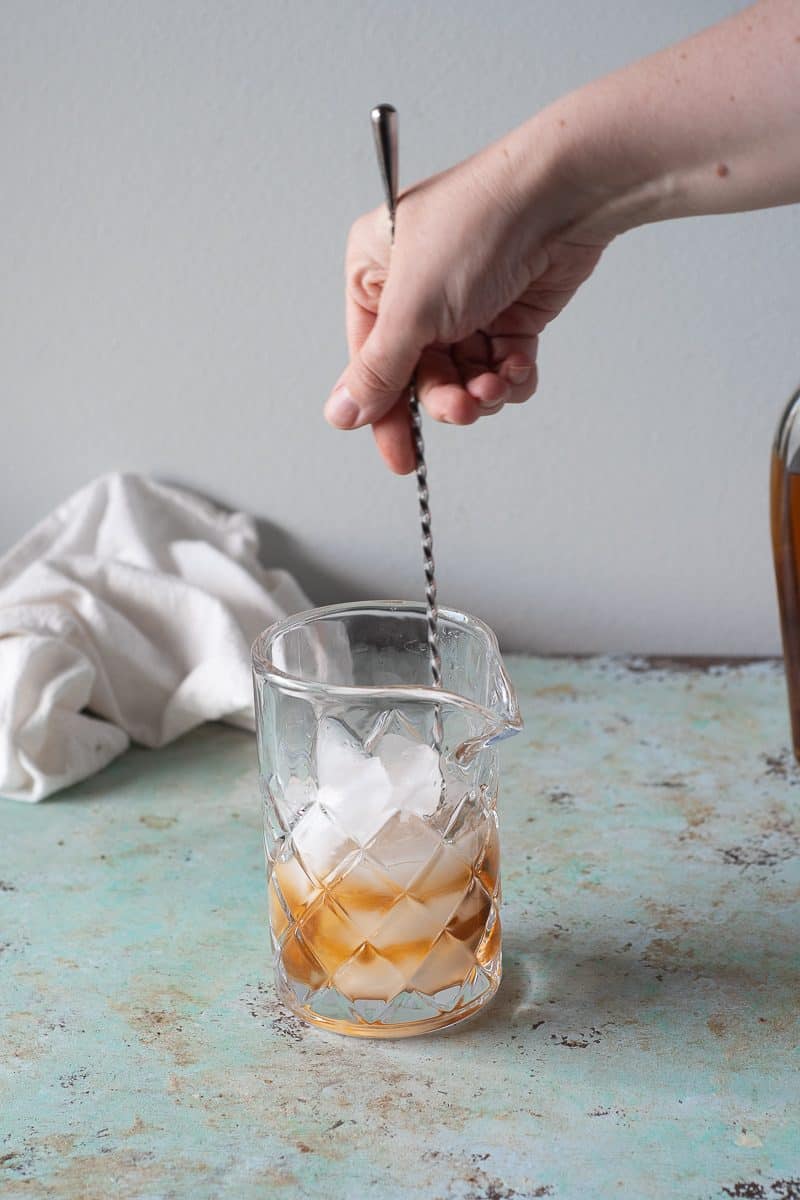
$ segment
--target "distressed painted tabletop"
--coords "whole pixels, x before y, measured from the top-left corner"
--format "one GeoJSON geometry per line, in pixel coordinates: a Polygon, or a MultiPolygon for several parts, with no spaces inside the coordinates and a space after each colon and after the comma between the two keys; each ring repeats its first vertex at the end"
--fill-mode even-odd
{"type": "Polygon", "coordinates": [[[210,726],[160,752],[133,751],[94,779],[39,807],[0,801],[0,1195],[4,1197],[327,1197],[423,1197],[427,1200],[577,1199],[698,1200],[800,1198],[800,775],[789,754],[783,679],[775,663],[702,671],[648,668],[641,662],[517,659],[509,661],[523,703],[526,730],[502,748],[506,977],[494,1005],[471,1024],[426,1039],[373,1043],[314,1032],[280,1009],[271,989],[254,742],[247,734],[210,726]]]}

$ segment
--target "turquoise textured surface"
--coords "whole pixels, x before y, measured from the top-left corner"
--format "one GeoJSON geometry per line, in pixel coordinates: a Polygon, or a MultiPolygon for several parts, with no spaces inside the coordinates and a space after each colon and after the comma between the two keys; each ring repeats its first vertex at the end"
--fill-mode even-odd
{"type": "Polygon", "coordinates": [[[639,1200],[790,1200],[800,1196],[800,774],[790,755],[783,678],[776,663],[704,670],[605,660],[509,659],[527,726],[500,750],[506,977],[494,1004],[470,1024],[424,1039],[379,1043],[340,1038],[308,1028],[279,1007],[271,989],[255,740],[230,728],[210,726],[159,752],[134,750],[93,779],[38,807],[0,801],[0,1193],[4,1198],[419,1197],[429,1200],[508,1200],[630,1197],[639,1200]]]}

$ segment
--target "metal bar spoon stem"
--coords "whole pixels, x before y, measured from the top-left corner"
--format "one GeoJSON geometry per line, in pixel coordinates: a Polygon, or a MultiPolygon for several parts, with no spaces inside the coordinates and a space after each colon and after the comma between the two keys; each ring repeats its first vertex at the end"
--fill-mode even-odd
{"type": "MultiPolygon", "coordinates": [[[[425,584],[427,635],[431,678],[434,687],[441,687],[442,679],[441,659],[438,642],[438,610],[429,493],[420,407],[416,389],[416,378],[412,377],[409,390],[409,411],[416,463],[415,467],[422,538],[425,584]]],[[[392,244],[394,243],[398,185],[398,152],[397,113],[394,107],[383,103],[372,110],[371,117],[376,148],[390,222],[392,244]]],[[[443,732],[440,707],[435,708],[433,737],[435,748],[441,750],[443,732]]]]}

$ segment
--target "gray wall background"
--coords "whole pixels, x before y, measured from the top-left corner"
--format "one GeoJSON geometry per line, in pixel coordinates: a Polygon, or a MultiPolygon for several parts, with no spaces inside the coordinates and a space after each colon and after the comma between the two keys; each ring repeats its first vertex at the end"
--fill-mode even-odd
{"type": "MultiPolygon", "coordinates": [[[[424,176],[469,153],[563,92],[734,11],[734,0],[502,0],[337,0],[5,0],[0,8],[0,113],[3,169],[0,196],[0,375],[2,490],[0,546],[6,547],[59,500],[94,476],[115,468],[145,471],[192,487],[265,518],[265,557],[292,568],[315,600],[421,594],[414,486],[381,468],[368,433],[339,434],[322,423],[320,407],[345,361],[341,279],[344,241],[351,219],[381,200],[367,115],[384,98],[401,110],[401,180],[424,176]]],[[[481,614],[497,628],[507,649],[770,653],[778,646],[767,520],[767,474],[771,435],[781,404],[800,378],[797,208],[644,228],[613,245],[595,276],[541,341],[541,391],[531,404],[465,430],[427,426],[441,599],[481,614]]]]}

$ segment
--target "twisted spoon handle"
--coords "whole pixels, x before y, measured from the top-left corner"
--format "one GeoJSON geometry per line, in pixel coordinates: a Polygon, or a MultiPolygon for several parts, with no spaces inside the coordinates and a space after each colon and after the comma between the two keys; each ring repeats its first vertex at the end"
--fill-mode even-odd
{"type": "MultiPolygon", "coordinates": [[[[426,606],[427,638],[432,682],[435,687],[440,687],[442,682],[441,659],[438,643],[438,607],[428,482],[420,407],[416,391],[416,381],[412,378],[409,396],[409,406],[416,463],[416,473],[424,565],[426,606]]],[[[371,117],[377,153],[391,225],[391,238],[394,243],[398,182],[398,155],[397,112],[393,106],[383,103],[372,110],[371,117]]],[[[440,748],[442,735],[440,710],[436,707],[434,737],[436,747],[440,748]]]]}

